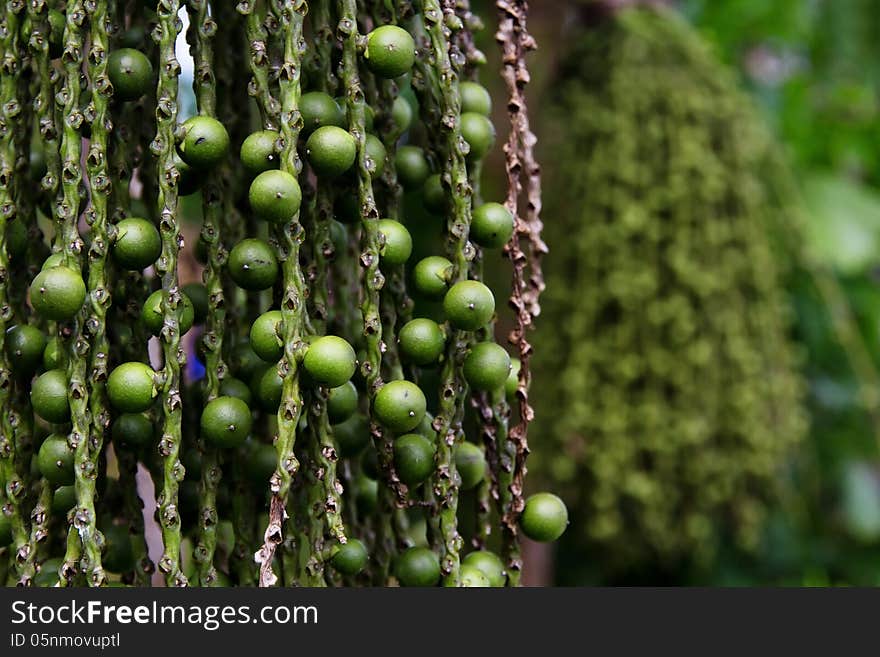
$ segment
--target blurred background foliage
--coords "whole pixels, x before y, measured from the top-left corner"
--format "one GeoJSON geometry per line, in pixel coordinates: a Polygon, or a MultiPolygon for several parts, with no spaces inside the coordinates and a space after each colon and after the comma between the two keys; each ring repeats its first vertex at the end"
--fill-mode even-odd
{"type": "MultiPolygon", "coordinates": [[[[759,546],[744,552],[731,541],[720,544],[710,565],[695,570],[685,564],[677,571],[643,562],[632,565],[641,583],[831,585],[880,585],[880,414],[878,410],[880,351],[880,147],[880,0],[683,0],[668,3],[681,13],[711,48],[711,52],[732,71],[779,142],[781,156],[791,170],[769,186],[779,190],[792,223],[771,226],[791,314],[791,337],[799,347],[801,369],[808,385],[806,403],[810,421],[809,435],[778,470],[784,492],[769,510],[759,546]]],[[[571,55],[571,46],[593,27],[583,19],[584,0],[533,4],[532,25],[542,49],[533,62],[532,106],[544,117],[543,104],[558,95],[558,72],[571,55]]],[[[587,584],[614,581],[572,530],[556,556],[556,581],[561,584],[587,584]]],[[[554,441],[533,431],[531,439],[539,470],[544,450],[553,449],[554,441]]],[[[542,159],[549,180],[561,162],[546,140],[542,159]]],[[[546,215],[545,222],[579,221],[580,213],[546,215]]]]}

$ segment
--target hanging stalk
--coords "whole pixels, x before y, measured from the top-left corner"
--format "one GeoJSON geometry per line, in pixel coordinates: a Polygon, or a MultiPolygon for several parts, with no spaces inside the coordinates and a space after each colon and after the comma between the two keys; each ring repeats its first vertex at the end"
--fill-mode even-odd
{"type": "Polygon", "coordinates": [[[160,336],[165,364],[159,377],[161,383],[160,394],[163,413],[163,431],[158,450],[163,459],[163,483],[159,503],[159,518],[162,531],[164,550],[158,565],[164,574],[168,586],[185,586],[189,583],[180,568],[181,523],[178,507],[178,488],[185,472],[179,460],[182,414],[181,387],[181,368],[185,363],[185,356],[180,346],[178,307],[181,300],[177,270],[178,252],[182,244],[177,217],[177,187],[179,176],[173,160],[177,111],[178,78],[180,73],[180,65],[175,55],[175,42],[178,32],[179,0],[159,0],[156,11],[158,16],[159,74],[156,111],[157,133],[150,149],[157,159],[159,229],[162,240],[162,252],[155,266],[162,279],[162,305],[164,324],[160,336]]]}
{"type": "Polygon", "coordinates": [[[0,28],[0,41],[3,59],[0,71],[0,101],[2,105],[0,112],[0,471],[4,484],[4,503],[1,512],[10,520],[13,535],[12,570],[16,577],[23,577],[26,585],[30,580],[27,563],[33,561],[28,531],[23,514],[22,503],[27,491],[25,473],[17,471],[14,429],[10,420],[12,383],[12,375],[5,348],[7,323],[12,319],[12,309],[7,295],[10,270],[6,242],[6,224],[15,218],[18,212],[15,189],[17,183],[15,142],[18,131],[27,128],[19,125],[22,107],[18,98],[17,78],[21,69],[19,38],[19,27],[24,1],[5,3],[0,28]]]}
{"type": "MultiPolygon", "coordinates": [[[[260,565],[260,586],[273,586],[278,579],[272,571],[272,563],[276,547],[283,541],[282,524],[286,516],[286,509],[291,482],[299,467],[294,451],[297,427],[304,406],[300,390],[299,371],[303,348],[302,340],[305,317],[306,291],[302,272],[299,265],[299,251],[304,237],[298,214],[278,230],[281,249],[282,271],[281,330],[285,353],[278,368],[283,381],[282,398],[278,413],[278,436],[276,442],[278,465],[270,481],[271,500],[269,520],[262,547],[255,557],[260,565]]],[[[304,48],[302,33],[304,17],[308,7],[304,0],[273,0],[273,8],[280,21],[280,31],[283,37],[284,56],[279,72],[281,105],[280,130],[284,143],[281,155],[281,170],[297,176],[301,168],[296,146],[302,121],[298,109],[300,90],[301,61],[304,48]]]]}
{"type": "Polygon", "coordinates": [[[272,97],[269,81],[269,67],[270,63],[267,43],[268,35],[264,24],[267,10],[267,1],[263,2],[259,0],[244,0],[237,5],[237,10],[246,17],[246,37],[249,49],[249,62],[251,74],[251,78],[248,84],[248,93],[255,99],[260,115],[263,129],[277,129],[280,106],[277,100],[272,97]]]}
{"type": "MultiPolygon", "coordinates": [[[[223,199],[218,173],[212,171],[207,174],[202,190],[203,224],[200,237],[207,245],[208,258],[204,279],[208,294],[209,309],[205,333],[202,338],[205,354],[206,381],[205,398],[206,403],[219,396],[220,384],[226,373],[226,365],[223,358],[225,319],[225,302],[221,276],[226,257],[221,238],[220,213],[223,199]]],[[[199,439],[202,456],[202,474],[200,486],[198,542],[194,554],[198,572],[198,581],[201,586],[217,585],[217,575],[214,563],[217,524],[219,520],[217,508],[217,489],[222,475],[218,450],[207,445],[199,439]]],[[[213,39],[218,25],[208,13],[208,0],[189,0],[188,5],[190,20],[190,42],[193,46],[195,71],[193,84],[200,115],[216,118],[216,82],[214,74],[213,39]]]]}

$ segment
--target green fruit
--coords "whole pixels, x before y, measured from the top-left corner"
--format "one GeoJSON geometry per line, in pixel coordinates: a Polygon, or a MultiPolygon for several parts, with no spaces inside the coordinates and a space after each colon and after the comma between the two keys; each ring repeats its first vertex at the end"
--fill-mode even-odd
{"type": "Polygon", "coordinates": [[[365,123],[365,129],[367,133],[372,133],[374,129],[375,112],[370,105],[364,105],[365,123]]]}
{"type": "Polygon", "coordinates": [[[460,571],[460,576],[461,586],[467,588],[489,588],[491,584],[487,576],[479,569],[475,567],[462,565],[460,571]]]}
{"type": "Polygon", "coordinates": [[[355,481],[355,501],[358,514],[363,517],[367,517],[374,513],[378,505],[378,481],[361,476],[355,481]]]}
{"type": "Polygon", "coordinates": [[[377,420],[383,425],[395,433],[404,433],[412,430],[420,423],[426,411],[426,399],[420,388],[413,383],[403,380],[388,382],[377,392],[374,401],[374,413],[377,420]]]}
{"type": "Polygon", "coordinates": [[[116,224],[116,235],[112,249],[114,259],[122,268],[133,271],[140,271],[154,264],[161,254],[161,239],[158,229],[150,222],[141,218],[132,217],[124,219],[116,224]]]}
{"type": "Polygon", "coordinates": [[[350,380],[356,370],[357,362],[355,351],[347,341],[337,336],[323,336],[313,341],[310,345],[303,361],[303,366],[313,380],[319,384],[333,388],[341,386],[350,380]]]}
{"type": "Polygon", "coordinates": [[[372,177],[379,178],[384,171],[387,152],[381,141],[375,135],[367,134],[365,140],[365,148],[368,159],[372,164],[370,167],[372,177]]]}
{"type": "Polygon", "coordinates": [[[62,340],[58,337],[54,337],[48,341],[43,353],[43,368],[46,370],[60,369],[65,370],[67,366],[67,353],[62,340]]]}
{"type": "Polygon", "coordinates": [[[365,418],[361,414],[356,414],[343,422],[333,426],[333,432],[339,451],[339,456],[346,458],[356,457],[370,441],[370,428],[365,418]]]}
{"type": "Polygon", "coordinates": [[[352,416],[358,408],[358,393],[354,384],[350,380],[341,386],[330,389],[327,401],[327,413],[331,424],[337,424],[343,422],[352,416]]]}
{"type": "Polygon", "coordinates": [[[406,189],[418,189],[423,186],[430,173],[430,166],[426,158],[422,149],[416,146],[406,145],[398,148],[395,157],[395,168],[397,173],[398,179],[406,189]]]}
{"type": "Polygon", "coordinates": [[[207,288],[203,283],[193,282],[187,284],[182,287],[182,291],[185,296],[190,299],[193,306],[194,318],[194,324],[198,325],[204,323],[209,313],[209,296],[207,288]]]}
{"type": "Polygon", "coordinates": [[[346,125],[344,112],[334,98],[325,93],[316,91],[302,94],[299,104],[299,110],[303,120],[302,134],[305,138],[321,126],[334,126],[342,128],[346,125]]]}
{"type": "Polygon", "coordinates": [[[540,542],[552,542],[558,539],[564,532],[568,523],[568,511],[563,501],[556,495],[542,491],[531,496],[526,500],[524,509],[520,519],[520,525],[525,535],[531,539],[540,542]]]}
{"type": "Polygon", "coordinates": [[[228,376],[220,382],[219,391],[220,396],[226,396],[235,397],[245,402],[245,404],[250,405],[252,398],[251,390],[242,380],[228,376]]]}
{"type": "MultiPolygon", "coordinates": [[[[159,289],[152,293],[145,302],[141,311],[141,320],[146,328],[155,336],[159,336],[164,326],[163,290],[159,289]]],[[[183,335],[191,329],[195,320],[195,310],[192,302],[186,294],[182,293],[177,306],[179,335],[183,335]]]]}
{"type": "Polygon", "coordinates": [[[59,265],[42,270],[34,279],[30,287],[30,300],[34,310],[47,319],[54,320],[68,320],[74,317],[82,307],[86,296],[86,287],[80,273],[66,266],[59,265]]]}
{"type": "Polygon", "coordinates": [[[340,176],[352,167],[355,161],[357,153],[357,143],[354,137],[344,129],[334,126],[322,126],[313,132],[309,137],[306,143],[306,155],[312,167],[318,176],[331,178],[340,176]]]}
{"type": "Polygon", "coordinates": [[[514,231],[514,220],[512,215],[506,207],[498,203],[490,202],[477,207],[474,211],[470,228],[469,238],[475,243],[485,248],[500,248],[506,245],[514,231]]]}
{"type": "Polygon", "coordinates": [[[368,554],[365,545],[359,540],[355,538],[349,538],[345,544],[338,546],[338,550],[331,558],[331,563],[335,570],[342,574],[352,576],[357,574],[363,569],[367,562],[368,558],[368,554]]]}
{"type": "Polygon", "coordinates": [[[413,109],[409,102],[404,98],[399,96],[393,101],[392,108],[392,119],[396,132],[401,133],[406,132],[411,125],[414,115],[413,109]]]}
{"type": "Polygon", "coordinates": [[[247,474],[253,485],[262,488],[267,485],[278,464],[278,458],[276,450],[272,445],[261,443],[252,443],[249,447],[247,454],[245,466],[247,474]]]}
{"type": "Polygon", "coordinates": [[[65,485],[54,488],[51,506],[51,511],[55,514],[61,516],[65,516],[70,510],[76,506],[77,502],[75,485],[65,485]]]}
{"type": "Polygon", "coordinates": [[[179,148],[181,158],[189,165],[196,169],[210,169],[217,165],[226,157],[230,144],[229,136],[224,126],[214,118],[206,116],[195,116],[185,121],[182,125],[185,136],[179,148]]]}
{"type": "Polygon", "coordinates": [[[412,282],[416,292],[427,299],[441,300],[449,289],[449,278],[452,274],[453,266],[448,259],[438,256],[429,256],[419,261],[413,269],[412,282]]]}
{"type": "Polygon", "coordinates": [[[278,143],[280,139],[280,134],[272,130],[261,130],[250,134],[243,140],[240,152],[240,160],[249,173],[256,175],[277,168],[279,163],[278,143]]]}
{"type": "Polygon", "coordinates": [[[46,337],[37,327],[24,324],[10,327],[6,333],[6,351],[13,370],[18,374],[28,376],[32,375],[41,365],[44,351],[46,346],[46,337]]]}
{"type": "Polygon", "coordinates": [[[251,381],[256,372],[264,367],[265,363],[254,351],[249,341],[245,341],[239,343],[232,352],[231,363],[234,372],[238,378],[244,381],[251,381]]]}
{"type": "Polygon", "coordinates": [[[511,369],[511,358],[504,348],[493,342],[482,342],[472,346],[463,364],[463,372],[465,379],[472,390],[491,392],[502,389],[505,385],[511,369]]]}
{"type": "Polygon", "coordinates": [[[229,254],[227,265],[230,276],[237,285],[245,290],[256,291],[268,289],[272,287],[277,279],[279,271],[279,265],[275,254],[275,250],[262,240],[254,238],[249,238],[241,241],[233,247],[229,254]]]}
{"type": "Polygon", "coordinates": [[[111,436],[115,444],[122,444],[134,447],[143,447],[152,443],[155,437],[155,429],[152,421],[146,416],[140,413],[123,413],[114,420],[111,426],[111,436]]]}
{"type": "Polygon", "coordinates": [[[448,201],[445,188],[444,188],[440,174],[434,174],[427,177],[424,184],[422,192],[423,202],[426,209],[435,214],[441,215],[445,213],[448,206],[448,201]]]}
{"type": "Polygon", "coordinates": [[[109,375],[106,388],[108,398],[114,409],[122,413],[141,413],[149,409],[158,393],[155,381],[156,374],[150,366],[144,363],[134,361],[120,364],[109,375]]]}
{"type": "Polygon", "coordinates": [[[392,25],[385,25],[372,30],[367,36],[367,45],[364,55],[371,71],[381,77],[392,79],[410,71],[415,61],[415,44],[413,38],[405,29],[392,25]]]}
{"type": "Polygon", "coordinates": [[[277,363],[283,355],[283,343],[281,337],[281,330],[282,314],[280,310],[272,310],[262,314],[252,324],[249,335],[251,348],[263,361],[277,363]]]}
{"type": "Polygon", "coordinates": [[[33,382],[30,394],[31,405],[37,415],[48,422],[58,424],[66,422],[70,419],[70,410],[68,398],[68,380],[66,372],[58,369],[48,371],[41,375],[33,382]]]}
{"type": "Polygon", "coordinates": [[[485,325],[493,317],[495,310],[495,301],[493,293],[486,285],[477,281],[468,280],[457,283],[451,287],[445,295],[443,301],[444,312],[451,325],[460,330],[475,330],[485,325]]]}
{"type": "Polygon", "coordinates": [[[506,583],[506,574],[504,565],[500,558],[493,552],[486,550],[480,550],[469,553],[461,562],[463,568],[466,566],[481,571],[488,581],[490,586],[495,587],[504,587],[506,583]]]}
{"type": "Polygon", "coordinates": [[[102,557],[102,564],[108,571],[116,573],[123,573],[133,569],[135,562],[131,536],[127,527],[119,525],[112,525],[103,529],[106,544],[104,553],[102,557]]]}
{"type": "Polygon", "coordinates": [[[302,197],[302,193],[297,179],[287,172],[278,170],[270,170],[259,174],[250,185],[249,192],[249,200],[250,206],[257,218],[275,224],[280,224],[292,221],[300,208],[302,197]]]}
{"type": "Polygon", "coordinates": [[[0,547],[4,547],[8,545],[12,542],[12,527],[10,519],[0,509],[0,547]]]}
{"type": "Polygon", "coordinates": [[[469,490],[473,488],[482,481],[485,476],[487,466],[483,450],[478,446],[468,442],[463,442],[456,448],[455,455],[455,460],[456,468],[461,478],[461,490],[469,490]]]}
{"type": "Polygon", "coordinates": [[[470,147],[467,159],[474,160],[482,159],[490,151],[494,144],[496,135],[494,126],[486,116],[472,112],[468,112],[461,115],[461,134],[470,147]]]}
{"type": "Polygon", "coordinates": [[[419,434],[411,433],[399,437],[394,440],[393,448],[395,469],[401,481],[408,486],[415,486],[426,480],[434,470],[434,445],[430,440],[419,434]]]}
{"type": "Polygon", "coordinates": [[[505,395],[509,398],[513,398],[516,394],[519,382],[518,378],[521,364],[519,359],[515,358],[511,358],[511,367],[505,385],[505,395]]]}
{"type": "Polygon", "coordinates": [[[378,231],[384,239],[384,243],[380,248],[380,256],[383,263],[392,266],[402,265],[408,260],[412,252],[413,245],[411,235],[404,225],[392,219],[381,219],[378,223],[378,231]]]}
{"type": "Polygon", "coordinates": [[[282,398],[283,386],[283,381],[278,372],[278,364],[265,366],[255,374],[252,383],[252,395],[257,401],[260,407],[267,412],[277,412],[282,398]]]}
{"type": "Polygon", "coordinates": [[[249,407],[241,400],[234,397],[222,396],[214,399],[205,406],[200,419],[200,426],[203,438],[214,446],[223,448],[236,447],[244,443],[251,429],[252,417],[249,407]]]}
{"type": "Polygon", "coordinates": [[[141,52],[132,48],[121,48],[110,53],[107,62],[107,74],[113,86],[113,97],[122,101],[132,101],[138,99],[150,90],[153,85],[153,70],[149,58],[141,52]]]}
{"type": "Polygon", "coordinates": [[[35,576],[33,581],[35,587],[52,587],[59,582],[59,572],[64,562],[63,558],[58,557],[45,560],[40,566],[39,570],[35,576]]]}
{"type": "Polygon", "coordinates": [[[423,366],[435,363],[443,352],[445,347],[446,337],[439,325],[432,320],[424,318],[418,318],[410,321],[401,328],[398,335],[398,343],[401,355],[404,359],[417,365],[423,366]]]}
{"type": "Polygon", "coordinates": [[[487,116],[491,115],[492,105],[492,99],[487,89],[481,85],[477,83],[469,81],[465,81],[459,84],[459,91],[461,98],[461,113],[475,113],[487,116]]]}
{"type": "Polygon", "coordinates": [[[40,472],[52,485],[59,486],[73,485],[75,479],[74,469],[75,465],[75,450],[71,448],[65,435],[52,434],[44,440],[37,454],[37,461],[40,472]]]}
{"type": "Polygon", "coordinates": [[[409,587],[428,587],[435,586],[439,581],[441,572],[439,560],[436,554],[427,548],[423,547],[410,547],[399,556],[395,565],[395,574],[401,585],[409,587]]]}
{"type": "Polygon", "coordinates": [[[140,26],[135,26],[125,31],[124,31],[120,37],[120,44],[125,47],[135,48],[141,45],[144,41],[146,34],[144,27],[140,26]]]}

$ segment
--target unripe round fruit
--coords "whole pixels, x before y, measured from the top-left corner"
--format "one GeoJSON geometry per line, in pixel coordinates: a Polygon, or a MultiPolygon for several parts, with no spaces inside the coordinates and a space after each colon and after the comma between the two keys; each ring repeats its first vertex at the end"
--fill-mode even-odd
{"type": "Polygon", "coordinates": [[[399,437],[394,440],[393,448],[395,469],[401,481],[408,486],[414,486],[426,480],[434,470],[434,446],[432,442],[420,434],[411,433],[399,437]]]}
{"type": "Polygon", "coordinates": [[[130,533],[126,527],[121,525],[111,525],[103,529],[106,544],[104,553],[102,557],[102,564],[108,571],[116,573],[123,573],[131,569],[135,562],[130,533]]]}
{"type": "Polygon", "coordinates": [[[486,88],[479,84],[471,81],[465,81],[459,84],[459,90],[461,98],[461,113],[467,113],[471,112],[488,116],[491,114],[492,104],[491,96],[486,88]]]}
{"type": "Polygon", "coordinates": [[[216,398],[207,404],[202,413],[200,423],[202,435],[210,444],[222,448],[235,447],[243,444],[251,429],[252,418],[250,410],[242,400],[234,397],[223,396],[216,398]]]}
{"type": "Polygon", "coordinates": [[[261,443],[252,443],[249,447],[246,459],[246,469],[249,479],[255,486],[264,487],[267,483],[277,467],[277,453],[273,445],[261,443]]]}
{"type": "Polygon", "coordinates": [[[334,98],[323,92],[315,91],[302,94],[299,104],[299,110],[303,120],[302,135],[306,137],[322,126],[330,126],[345,127],[345,114],[334,98]]]}
{"type": "Polygon", "coordinates": [[[301,206],[302,194],[299,184],[296,178],[287,172],[278,170],[270,170],[259,174],[250,185],[249,192],[249,202],[252,210],[257,218],[274,224],[280,224],[292,221],[301,206]]]}
{"type": "Polygon", "coordinates": [[[179,148],[181,158],[189,165],[197,169],[209,169],[219,164],[227,154],[230,142],[228,133],[223,125],[214,118],[206,116],[195,116],[185,121],[182,126],[185,133],[185,137],[179,148]]]}
{"type": "Polygon", "coordinates": [[[506,580],[505,568],[503,563],[499,557],[493,552],[486,550],[479,550],[469,553],[462,561],[462,567],[466,566],[480,570],[487,579],[491,587],[501,587],[505,586],[506,580]]]}
{"type": "Polygon", "coordinates": [[[339,546],[339,550],[331,558],[331,563],[335,570],[342,574],[352,576],[357,574],[363,569],[367,562],[368,558],[368,554],[365,545],[359,540],[355,538],[348,538],[346,544],[339,546]]]}
{"type": "Polygon", "coordinates": [[[399,556],[395,565],[395,574],[401,585],[411,587],[426,587],[435,586],[440,578],[440,564],[437,555],[426,547],[410,547],[399,556]]]}
{"type": "Polygon", "coordinates": [[[518,380],[521,363],[518,358],[511,358],[511,368],[507,379],[505,383],[505,394],[508,398],[512,398],[515,396],[518,386],[519,381],[518,380]]]}
{"type": "Polygon", "coordinates": [[[231,364],[234,372],[239,379],[247,382],[251,381],[255,373],[259,370],[264,367],[265,363],[253,350],[249,341],[244,341],[239,343],[232,352],[231,364]]]}
{"type": "Polygon", "coordinates": [[[486,116],[472,112],[468,112],[461,115],[461,134],[470,147],[467,159],[474,160],[482,159],[490,151],[494,144],[496,135],[494,126],[486,116]]]}
{"type": "Polygon", "coordinates": [[[275,363],[283,356],[283,343],[280,336],[280,327],[282,320],[282,314],[280,310],[272,310],[262,314],[253,322],[249,335],[252,349],[263,361],[275,363]]]}
{"type": "Polygon", "coordinates": [[[392,25],[385,25],[372,30],[367,36],[367,45],[365,55],[368,67],[378,76],[390,79],[398,77],[411,69],[415,60],[415,44],[413,38],[405,29],[392,25]]]}
{"type": "Polygon", "coordinates": [[[514,220],[509,210],[499,203],[489,202],[478,207],[474,210],[469,234],[469,238],[475,243],[485,248],[500,248],[506,245],[513,233],[514,227],[514,220]]]}
{"type": "Polygon", "coordinates": [[[357,409],[358,403],[358,393],[354,384],[350,380],[341,386],[330,389],[327,401],[327,413],[331,424],[337,424],[343,422],[353,415],[357,409]]]}
{"type": "Polygon", "coordinates": [[[368,516],[375,512],[378,504],[378,482],[363,476],[357,479],[355,485],[356,489],[355,500],[358,513],[362,516],[368,516]]]}
{"type": "Polygon", "coordinates": [[[355,139],[350,133],[343,129],[335,126],[322,126],[313,132],[309,137],[306,143],[306,155],[312,167],[319,176],[331,178],[339,176],[351,168],[355,161],[357,150],[357,144],[355,139]]]}
{"type": "Polygon", "coordinates": [[[414,112],[412,106],[405,98],[399,96],[393,101],[392,108],[392,121],[397,132],[402,133],[408,130],[412,123],[414,112]]]}
{"type": "Polygon", "coordinates": [[[155,373],[151,367],[141,362],[127,362],[116,367],[109,375],[106,388],[109,401],[114,409],[122,413],[141,413],[149,409],[158,393],[155,382],[155,373]]]}
{"type": "Polygon", "coordinates": [[[273,130],[261,130],[250,134],[243,140],[240,152],[240,161],[252,176],[277,168],[279,163],[279,155],[277,151],[277,144],[281,134],[273,130]]]}
{"type": "Polygon", "coordinates": [[[413,269],[412,280],[415,289],[419,294],[427,299],[437,300],[442,299],[449,289],[448,279],[451,274],[453,266],[449,260],[440,256],[429,256],[419,261],[413,269]]]}
{"type": "Polygon", "coordinates": [[[395,157],[395,168],[397,173],[398,179],[406,189],[417,189],[424,185],[427,178],[430,174],[430,166],[426,158],[422,149],[416,146],[409,145],[405,145],[398,148],[395,157]]]}
{"type": "Polygon", "coordinates": [[[349,458],[357,456],[370,441],[370,428],[365,418],[360,414],[356,414],[343,422],[333,426],[333,432],[338,446],[340,457],[349,458]]]}
{"type": "Polygon", "coordinates": [[[144,54],[132,48],[121,48],[110,53],[107,62],[107,74],[113,86],[113,98],[123,101],[131,101],[136,100],[146,93],[153,84],[153,70],[149,58],[144,54]]]}
{"type": "MultiPolygon", "coordinates": [[[[153,335],[159,336],[164,326],[163,291],[159,289],[152,293],[145,302],[141,311],[141,319],[144,325],[153,335]]],[[[185,293],[181,293],[177,308],[178,316],[178,328],[180,337],[191,329],[195,320],[195,310],[192,302],[185,293]]]]}
{"type": "Polygon", "coordinates": [[[226,396],[235,397],[242,400],[249,406],[252,400],[251,390],[242,380],[228,376],[221,381],[219,388],[219,396],[226,396]]]}
{"type": "Polygon", "coordinates": [[[466,381],[473,390],[490,392],[501,389],[505,385],[511,369],[511,363],[510,356],[504,348],[493,342],[483,342],[473,345],[463,364],[463,373],[466,381]]]}
{"type": "Polygon", "coordinates": [[[435,214],[442,214],[446,211],[448,204],[447,194],[442,182],[440,174],[433,174],[426,178],[422,192],[423,202],[426,209],[435,214]]]}
{"type": "Polygon", "coordinates": [[[75,464],[75,452],[68,443],[66,436],[59,434],[52,434],[45,439],[39,450],[37,457],[38,467],[41,473],[52,485],[59,486],[73,485],[75,478],[74,470],[75,464]]]}
{"type": "Polygon", "coordinates": [[[50,510],[55,514],[61,516],[65,516],[76,504],[76,493],[74,485],[64,485],[54,489],[50,510]]]}
{"type": "Polygon", "coordinates": [[[397,380],[385,384],[376,394],[374,401],[374,411],[376,419],[383,425],[395,433],[404,433],[412,430],[420,423],[426,411],[426,400],[424,394],[418,386],[411,382],[403,380],[397,380]]]}
{"type": "Polygon", "coordinates": [[[61,339],[56,336],[48,341],[43,353],[42,360],[44,370],[50,370],[57,369],[66,370],[67,364],[67,352],[61,339]]]}
{"type": "Polygon", "coordinates": [[[313,380],[319,384],[333,388],[341,386],[350,380],[356,370],[357,362],[355,351],[347,341],[340,337],[331,335],[318,338],[310,344],[303,361],[303,366],[313,380]]]}
{"type": "Polygon", "coordinates": [[[541,492],[531,496],[526,500],[524,509],[520,519],[520,525],[525,535],[534,541],[543,542],[552,542],[558,539],[564,532],[568,523],[568,511],[563,501],[556,495],[546,492],[541,492]]]}
{"type": "Polygon", "coordinates": [[[24,324],[10,327],[6,333],[6,351],[12,368],[17,374],[29,376],[35,372],[41,364],[46,344],[46,336],[35,326],[24,324]]]}
{"type": "Polygon", "coordinates": [[[116,224],[117,233],[113,244],[112,251],[114,259],[122,268],[133,271],[140,271],[154,264],[161,254],[161,238],[157,228],[150,222],[145,219],[134,217],[129,217],[116,224]]]}
{"type": "Polygon", "coordinates": [[[278,366],[277,365],[269,365],[257,371],[252,382],[252,396],[256,399],[259,406],[266,412],[277,412],[283,393],[283,381],[278,372],[278,366]]]}
{"type": "Polygon", "coordinates": [[[86,287],[80,273],[66,266],[60,265],[42,270],[34,279],[30,287],[30,300],[34,310],[47,319],[63,321],[73,318],[82,307],[86,296],[86,287]]]}
{"type": "Polygon", "coordinates": [[[70,419],[70,410],[68,398],[68,380],[66,372],[58,369],[48,371],[41,375],[33,382],[30,394],[31,405],[37,415],[48,422],[58,424],[66,422],[70,419]]]}
{"type": "Polygon", "coordinates": [[[473,443],[467,442],[463,442],[456,448],[455,455],[455,460],[456,468],[461,478],[461,490],[469,490],[473,488],[485,478],[487,465],[482,449],[473,443]]]}
{"type": "Polygon", "coordinates": [[[395,266],[404,264],[410,257],[413,245],[411,235],[404,225],[392,219],[380,219],[377,227],[380,234],[384,236],[384,243],[380,249],[380,256],[383,263],[387,265],[395,266]]]}
{"type": "Polygon", "coordinates": [[[155,439],[155,431],[153,423],[148,417],[140,413],[123,413],[114,420],[111,426],[111,434],[113,441],[116,445],[122,444],[134,447],[143,447],[148,445],[155,439]]]}
{"type": "Polygon", "coordinates": [[[418,318],[410,321],[402,327],[398,335],[398,343],[401,355],[404,359],[417,365],[423,366],[435,363],[443,352],[446,340],[445,335],[439,325],[432,320],[425,318],[418,318]]]}
{"type": "Polygon", "coordinates": [[[241,241],[233,247],[229,254],[227,265],[230,276],[237,285],[245,290],[256,291],[268,289],[272,287],[277,279],[279,271],[279,265],[273,248],[261,239],[249,238],[241,241]]]}
{"type": "Polygon", "coordinates": [[[207,288],[203,283],[193,282],[183,286],[181,290],[185,296],[189,298],[193,306],[194,320],[194,324],[198,325],[204,323],[209,313],[209,296],[207,288]]]}
{"type": "Polygon", "coordinates": [[[461,330],[475,330],[485,325],[493,317],[495,310],[495,301],[493,293],[486,285],[477,281],[468,280],[457,283],[450,288],[443,299],[443,306],[446,317],[453,326],[461,330]]]}
{"type": "Polygon", "coordinates": [[[460,576],[461,586],[465,588],[487,588],[491,586],[490,581],[482,571],[475,567],[471,566],[462,565],[460,571],[460,576]]]}

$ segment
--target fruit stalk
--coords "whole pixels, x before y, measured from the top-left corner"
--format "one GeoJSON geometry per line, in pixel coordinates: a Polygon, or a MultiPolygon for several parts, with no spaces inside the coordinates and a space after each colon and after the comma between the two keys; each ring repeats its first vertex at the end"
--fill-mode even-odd
{"type": "Polygon", "coordinates": [[[163,247],[155,268],[161,276],[163,325],[160,336],[164,362],[159,378],[163,419],[159,450],[163,460],[162,492],[159,497],[159,521],[162,531],[164,550],[158,566],[169,586],[186,586],[189,582],[180,567],[181,522],[178,503],[179,485],[185,473],[179,459],[181,440],[182,403],[181,394],[181,368],[185,363],[185,356],[180,346],[179,315],[178,307],[181,302],[177,267],[181,238],[177,215],[179,173],[174,161],[178,84],[180,65],[175,55],[175,43],[179,29],[178,18],[179,0],[159,0],[157,5],[158,27],[158,75],[156,113],[157,133],[149,148],[157,160],[159,228],[163,247]]]}

